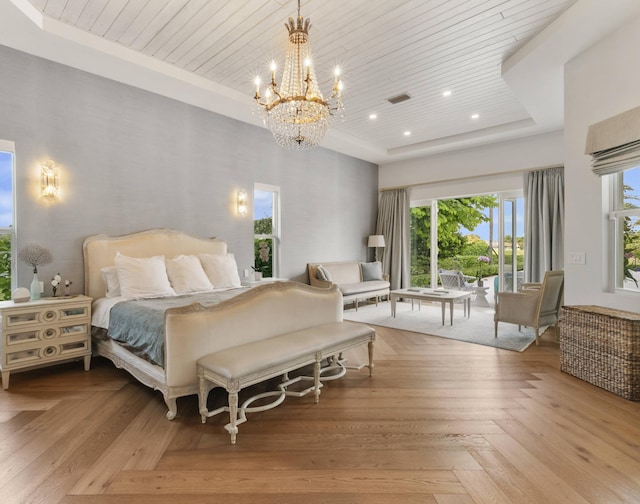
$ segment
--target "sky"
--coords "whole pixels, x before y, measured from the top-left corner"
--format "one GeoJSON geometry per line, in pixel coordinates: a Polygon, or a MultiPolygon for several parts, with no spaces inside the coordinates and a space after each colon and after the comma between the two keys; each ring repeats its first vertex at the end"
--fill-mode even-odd
{"type": "MultiPolygon", "coordinates": [[[[518,198],[516,201],[516,237],[524,237],[524,203],[523,198],[518,198]]],[[[490,232],[490,226],[489,222],[485,222],[476,227],[474,230],[470,231],[462,227],[460,232],[464,235],[473,234],[478,235],[482,240],[489,241],[490,232]]],[[[512,218],[511,213],[511,207],[509,207],[506,213],[504,222],[506,235],[511,235],[512,218]]],[[[498,237],[498,211],[497,207],[494,211],[494,241],[497,241],[498,237]]],[[[489,209],[485,209],[485,215],[489,216],[489,209]]]]}
{"type": "Polygon", "coordinates": [[[273,210],[272,206],[273,196],[273,192],[268,191],[254,190],[254,220],[262,219],[268,217],[273,217],[273,210]]]}
{"type": "Polygon", "coordinates": [[[7,228],[12,225],[13,220],[12,215],[13,202],[12,191],[12,158],[13,154],[9,152],[0,151],[0,227],[7,228]]]}

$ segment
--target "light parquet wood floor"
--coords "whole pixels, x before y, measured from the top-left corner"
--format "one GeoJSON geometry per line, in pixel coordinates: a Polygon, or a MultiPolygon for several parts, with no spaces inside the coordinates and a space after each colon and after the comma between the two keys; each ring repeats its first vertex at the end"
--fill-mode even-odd
{"type": "MultiPolygon", "coordinates": [[[[0,503],[10,504],[218,503],[341,504],[362,503],[427,504],[640,503],[640,404],[624,400],[559,371],[559,349],[551,333],[544,335],[540,346],[517,353],[379,327],[376,345],[374,376],[351,370],[345,378],[327,384],[316,406],[312,396],[289,398],[276,409],[250,415],[248,422],[240,426],[237,445],[231,446],[225,429],[226,416],[218,416],[201,425],[195,396],[178,400],[178,418],[169,422],[161,395],[135,382],[129,375],[101,358],[93,359],[91,372],[85,373],[78,362],[12,375],[10,390],[0,392],[0,503]]],[[[223,401],[223,395],[213,392],[211,401],[223,401]]]]}

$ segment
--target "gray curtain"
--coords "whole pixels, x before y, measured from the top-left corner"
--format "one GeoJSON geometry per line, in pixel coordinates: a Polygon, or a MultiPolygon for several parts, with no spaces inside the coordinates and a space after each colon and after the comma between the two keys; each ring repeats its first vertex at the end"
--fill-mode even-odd
{"type": "Polygon", "coordinates": [[[409,233],[410,209],[409,198],[406,189],[395,189],[382,192],[379,204],[376,233],[384,235],[386,245],[384,251],[382,263],[384,272],[390,276],[391,290],[410,287],[410,268],[409,261],[410,237],[409,233]]]}
{"type": "Polygon", "coordinates": [[[546,270],[562,270],[564,265],[564,168],[555,168],[525,173],[524,189],[525,217],[525,281],[534,282],[542,281],[546,270]]]}

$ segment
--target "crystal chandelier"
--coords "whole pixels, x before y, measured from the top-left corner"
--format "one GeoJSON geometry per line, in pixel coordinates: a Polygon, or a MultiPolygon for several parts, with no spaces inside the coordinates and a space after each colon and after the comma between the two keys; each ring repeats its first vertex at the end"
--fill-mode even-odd
{"type": "Polygon", "coordinates": [[[275,61],[270,62],[271,81],[264,93],[264,100],[260,93],[261,79],[257,76],[254,82],[256,87],[254,99],[257,107],[263,115],[264,123],[271,131],[278,144],[282,147],[294,150],[310,149],[316,147],[323,138],[336,114],[342,118],[344,110],[341,96],[342,86],[339,66],[334,71],[335,77],[331,96],[325,101],[319,88],[312,63],[309,38],[310,18],[304,19],[300,14],[300,0],[298,0],[298,14],[296,23],[291,17],[285,25],[289,34],[289,40],[282,80],[278,88],[275,76],[277,67],[275,61]]]}

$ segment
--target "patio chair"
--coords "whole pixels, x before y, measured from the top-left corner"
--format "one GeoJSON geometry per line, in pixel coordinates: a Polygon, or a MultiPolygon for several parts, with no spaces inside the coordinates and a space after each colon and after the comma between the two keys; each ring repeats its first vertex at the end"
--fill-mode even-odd
{"type": "Polygon", "coordinates": [[[474,286],[472,282],[476,277],[465,275],[459,270],[448,270],[440,269],[439,274],[440,282],[443,288],[447,289],[463,291],[472,290],[474,286]]]}
{"type": "Polygon", "coordinates": [[[498,322],[504,322],[518,324],[519,330],[524,326],[535,328],[536,346],[539,342],[539,333],[540,327],[553,325],[557,336],[557,323],[562,300],[564,276],[563,271],[546,271],[543,282],[539,284],[523,284],[524,289],[518,292],[497,292],[497,300],[494,317],[495,331],[495,338],[498,334],[498,322]]]}

